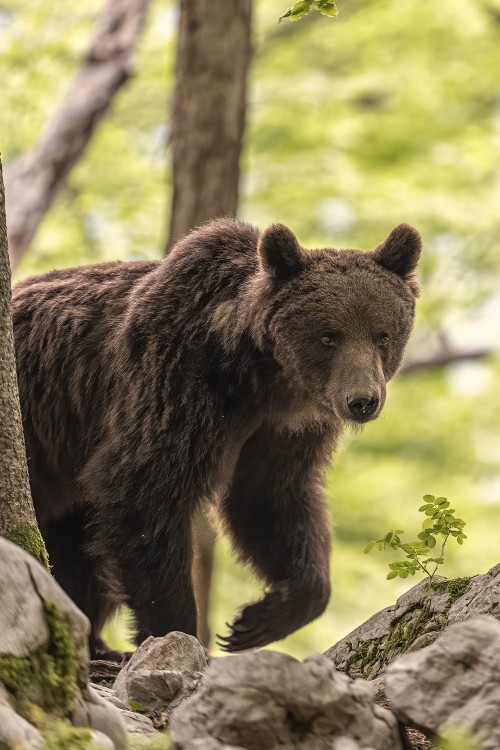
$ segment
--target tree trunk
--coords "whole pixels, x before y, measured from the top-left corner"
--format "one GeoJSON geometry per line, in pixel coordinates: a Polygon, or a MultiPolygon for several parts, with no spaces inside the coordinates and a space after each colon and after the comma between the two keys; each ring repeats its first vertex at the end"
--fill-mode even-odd
{"type": "Polygon", "coordinates": [[[213,217],[236,214],[238,198],[239,166],[245,122],[247,75],[251,54],[251,20],[252,0],[180,0],[180,23],[176,70],[176,85],[173,105],[172,126],[173,194],[169,236],[166,250],[190,229],[213,217]]]}
{"type": "MultiPolygon", "coordinates": [[[[165,252],[182,236],[200,223],[217,216],[234,216],[237,212],[241,154],[245,124],[248,70],[251,57],[251,34],[252,0],[180,0],[180,23],[177,52],[176,83],[173,106],[171,143],[173,167],[173,191],[169,235],[165,252]]],[[[207,647],[210,636],[208,622],[209,593],[213,562],[215,535],[202,513],[198,513],[193,524],[195,550],[192,573],[198,609],[198,636],[207,647]]]]}
{"type": "Polygon", "coordinates": [[[38,529],[30,491],[16,375],[13,337],[10,275],[5,209],[5,196],[2,169],[0,161],[0,534],[28,551],[48,568],[48,561],[44,543],[38,529]]]}
{"type": "Polygon", "coordinates": [[[76,76],[60,108],[32,150],[9,168],[6,172],[6,191],[10,253],[12,269],[16,268],[31,242],[41,222],[64,183],[68,174],[83,154],[96,128],[107,112],[115,95],[128,79],[131,72],[131,60],[142,30],[151,0],[109,0],[98,22],[94,37],[82,68],[76,76]]]}

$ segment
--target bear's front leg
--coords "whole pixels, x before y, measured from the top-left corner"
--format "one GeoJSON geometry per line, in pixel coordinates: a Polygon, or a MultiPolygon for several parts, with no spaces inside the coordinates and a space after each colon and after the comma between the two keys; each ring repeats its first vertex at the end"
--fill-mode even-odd
{"type": "Polygon", "coordinates": [[[228,636],[220,639],[222,648],[233,651],[262,646],[285,637],[320,615],[328,603],[330,592],[329,574],[330,530],[321,485],[322,471],[329,458],[335,440],[331,429],[305,431],[301,433],[279,433],[269,426],[263,426],[246,442],[241,452],[229,491],[222,504],[222,512],[240,557],[249,562],[269,586],[263,600],[245,607],[233,622],[228,636]]]}

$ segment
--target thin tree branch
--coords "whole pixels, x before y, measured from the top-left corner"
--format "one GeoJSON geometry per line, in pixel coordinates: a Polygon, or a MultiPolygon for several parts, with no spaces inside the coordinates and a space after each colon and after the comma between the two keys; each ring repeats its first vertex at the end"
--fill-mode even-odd
{"type": "Polygon", "coordinates": [[[492,354],[494,350],[487,348],[481,348],[469,350],[462,350],[451,348],[447,346],[435,352],[429,356],[414,359],[405,362],[399,372],[399,375],[409,375],[424,369],[436,368],[440,368],[463,361],[473,361],[482,359],[492,354]]]}
{"type": "Polygon", "coordinates": [[[128,79],[131,73],[133,55],[142,31],[151,0],[109,0],[97,23],[91,45],[82,67],[74,79],[57,113],[48,124],[34,148],[6,170],[5,179],[10,257],[13,271],[29,247],[41,222],[64,183],[69,172],[83,154],[96,128],[107,112],[116,94],[128,79]]]}

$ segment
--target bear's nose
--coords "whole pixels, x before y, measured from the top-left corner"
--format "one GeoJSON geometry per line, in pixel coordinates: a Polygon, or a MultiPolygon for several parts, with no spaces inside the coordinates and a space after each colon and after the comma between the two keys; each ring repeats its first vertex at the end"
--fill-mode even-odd
{"type": "Polygon", "coordinates": [[[349,410],[355,419],[361,419],[374,413],[378,407],[379,401],[378,397],[363,395],[354,395],[346,398],[349,410]]]}

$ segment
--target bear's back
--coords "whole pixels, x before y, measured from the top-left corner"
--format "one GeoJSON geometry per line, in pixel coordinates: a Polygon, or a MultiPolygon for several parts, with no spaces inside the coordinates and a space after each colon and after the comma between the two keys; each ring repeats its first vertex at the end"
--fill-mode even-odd
{"type": "Polygon", "coordinates": [[[13,290],[13,317],[20,396],[27,441],[34,440],[50,447],[49,464],[58,465],[65,451],[84,456],[98,441],[106,411],[117,398],[117,380],[122,388],[124,378],[151,377],[151,372],[136,374],[136,341],[142,346],[146,340],[153,340],[166,352],[175,342],[182,347],[187,337],[197,331],[201,334],[211,326],[213,313],[237,295],[243,284],[256,269],[258,232],[252,227],[233,219],[220,219],[199,228],[182,239],[164,260],[109,263],[53,271],[21,281],[13,290]]]}
{"type": "Polygon", "coordinates": [[[109,354],[107,350],[116,320],[122,316],[127,305],[130,290],[141,279],[157,267],[158,261],[148,262],[112,263],[54,271],[24,280],[13,288],[13,317],[18,379],[21,405],[28,446],[31,439],[50,446],[54,456],[47,456],[48,462],[58,463],[60,453],[71,449],[72,439],[70,432],[78,433],[79,450],[84,450],[81,440],[83,422],[89,425],[98,414],[110,391],[109,354]]]}

